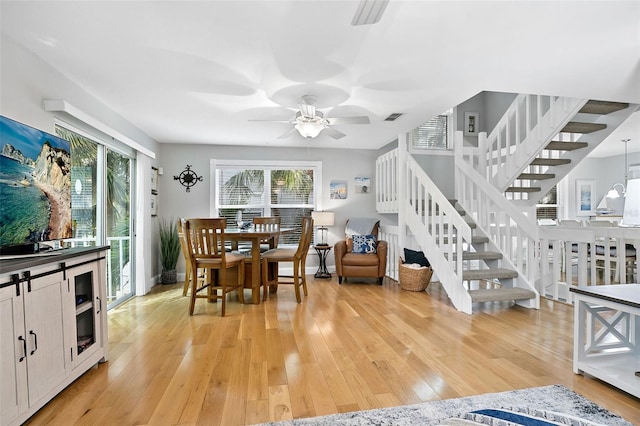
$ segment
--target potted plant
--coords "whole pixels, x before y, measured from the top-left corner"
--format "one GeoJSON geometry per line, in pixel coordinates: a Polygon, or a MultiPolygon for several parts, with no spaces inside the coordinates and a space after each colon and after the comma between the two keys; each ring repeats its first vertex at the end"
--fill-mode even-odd
{"type": "Polygon", "coordinates": [[[166,284],[177,283],[177,274],[176,267],[181,250],[181,246],[177,229],[177,224],[173,221],[166,221],[164,220],[159,223],[160,247],[160,253],[162,269],[161,278],[161,283],[166,284]]]}

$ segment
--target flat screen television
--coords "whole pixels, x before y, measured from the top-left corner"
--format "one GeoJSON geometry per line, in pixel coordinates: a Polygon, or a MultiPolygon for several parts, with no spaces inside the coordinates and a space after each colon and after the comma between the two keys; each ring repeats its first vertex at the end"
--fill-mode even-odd
{"type": "Polygon", "coordinates": [[[50,248],[54,244],[47,244],[42,242],[61,240],[72,236],[71,173],[70,142],[0,115],[0,254],[14,254],[33,253],[50,248]]]}

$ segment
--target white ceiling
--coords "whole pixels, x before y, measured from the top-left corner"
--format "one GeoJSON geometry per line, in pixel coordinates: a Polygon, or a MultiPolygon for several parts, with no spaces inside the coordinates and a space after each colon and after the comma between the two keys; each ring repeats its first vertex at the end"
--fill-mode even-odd
{"type": "MultiPolygon", "coordinates": [[[[350,23],[359,2],[286,0],[270,1],[0,1],[2,31],[53,66],[160,143],[179,143],[362,148],[379,148],[427,119],[456,105],[482,91],[557,95],[640,104],[640,1],[391,1],[378,24],[354,27],[350,23]],[[338,141],[324,135],[308,141],[295,133],[287,139],[276,139],[290,128],[288,124],[252,122],[248,119],[290,119],[301,95],[316,94],[319,108],[328,116],[368,115],[373,124],[335,126],[348,135],[338,141]],[[407,114],[392,124],[382,120],[394,111],[407,114]]],[[[597,149],[595,156],[622,154],[624,147],[619,139],[630,138],[629,152],[640,151],[640,112],[608,139],[617,141],[597,149]]]]}

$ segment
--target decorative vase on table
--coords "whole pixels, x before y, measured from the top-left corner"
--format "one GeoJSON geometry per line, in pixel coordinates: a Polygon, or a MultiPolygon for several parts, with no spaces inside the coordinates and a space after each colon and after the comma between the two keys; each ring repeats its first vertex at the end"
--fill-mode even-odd
{"type": "Polygon", "coordinates": [[[162,220],[159,224],[160,248],[160,254],[162,269],[162,271],[160,279],[162,284],[172,284],[177,282],[177,274],[176,267],[181,249],[180,241],[177,229],[177,224],[174,220],[166,221],[162,220]]]}

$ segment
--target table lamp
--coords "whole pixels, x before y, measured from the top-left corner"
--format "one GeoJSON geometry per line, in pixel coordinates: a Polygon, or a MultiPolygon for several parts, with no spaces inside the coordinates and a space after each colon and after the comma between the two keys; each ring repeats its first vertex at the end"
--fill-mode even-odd
{"type": "Polygon", "coordinates": [[[326,234],[328,230],[328,226],[334,226],[334,212],[326,211],[313,211],[311,213],[314,223],[314,225],[318,226],[318,230],[320,231],[320,243],[317,245],[327,246],[326,234]]]}
{"type": "Polygon", "coordinates": [[[625,200],[623,218],[619,226],[640,227],[640,165],[634,165],[629,168],[629,179],[627,185],[626,198],[625,200]]]}

